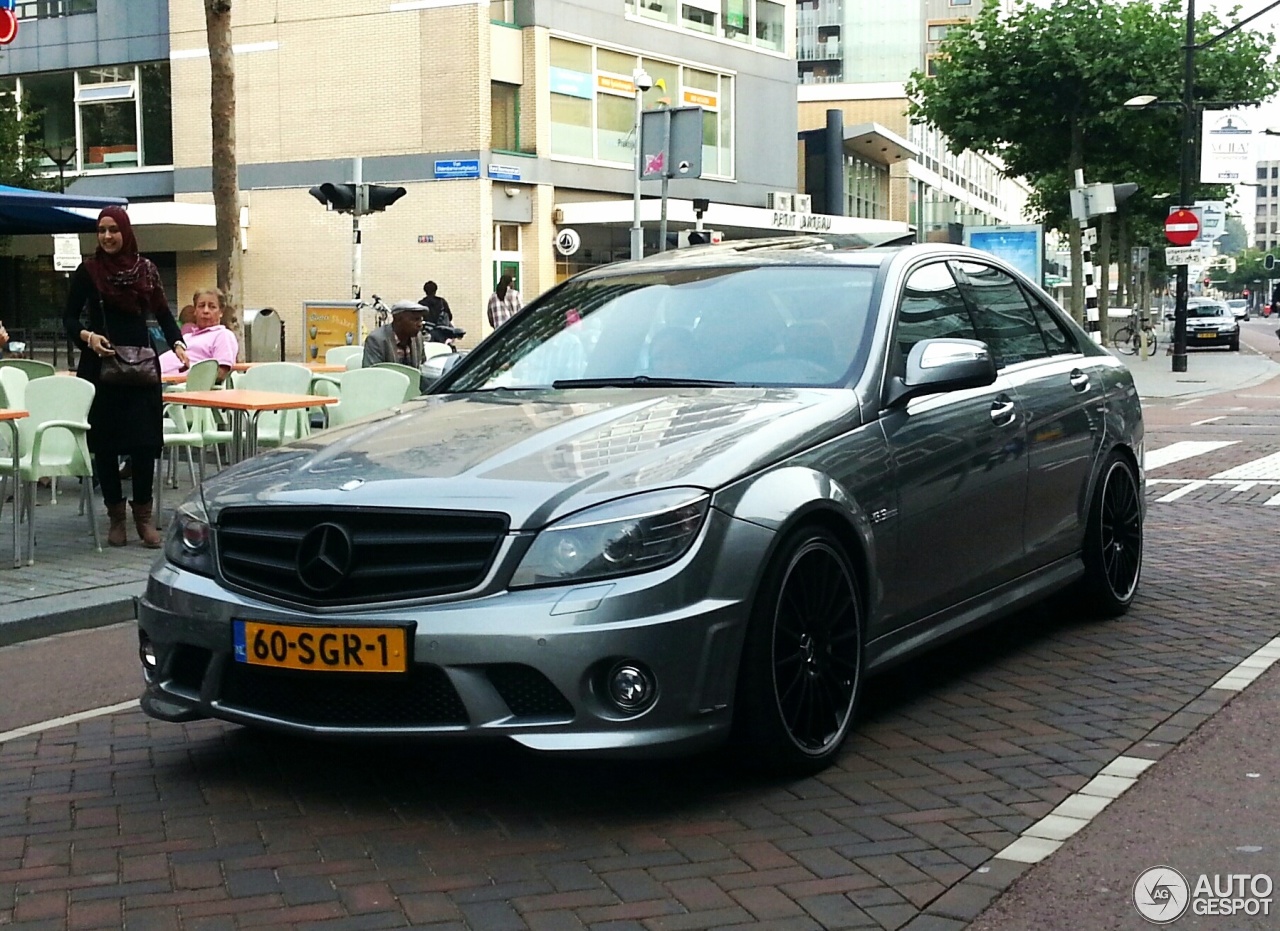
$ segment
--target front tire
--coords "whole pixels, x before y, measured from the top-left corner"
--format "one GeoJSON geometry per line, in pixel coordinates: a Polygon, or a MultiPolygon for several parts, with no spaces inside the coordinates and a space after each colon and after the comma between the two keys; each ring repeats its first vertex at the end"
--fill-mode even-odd
{"type": "Polygon", "coordinates": [[[863,677],[863,629],[858,585],[853,567],[841,543],[832,532],[820,527],[803,527],[788,535],[767,569],[753,608],[744,646],[734,709],[734,743],[752,766],[787,775],[808,775],[823,769],[834,759],[854,720],[863,677]]]}
{"type": "Polygon", "coordinates": [[[1105,462],[1090,504],[1083,553],[1086,572],[1080,587],[1086,606],[1101,617],[1119,617],[1129,610],[1137,591],[1140,577],[1144,534],[1141,496],[1133,466],[1120,453],[1112,452],[1105,462]]]}
{"type": "Polygon", "coordinates": [[[1230,351],[1238,352],[1240,348],[1240,341],[1238,336],[1230,342],[1230,351]]]}
{"type": "Polygon", "coordinates": [[[1119,352],[1126,355],[1133,355],[1136,351],[1136,344],[1134,340],[1134,334],[1132,329],[1126,326],[1121,328],[1114,333],[1113,340],[1113,346],[1119,352]]]}

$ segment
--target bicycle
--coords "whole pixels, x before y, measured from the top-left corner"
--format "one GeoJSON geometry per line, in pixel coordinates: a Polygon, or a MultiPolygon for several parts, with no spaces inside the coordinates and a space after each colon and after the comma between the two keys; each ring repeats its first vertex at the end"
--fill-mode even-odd
{"type": "Polygon", "coordinates": [[[1122,354],[1133,355],[1140,352],[1142,335],[1145,331],[1147,344],[1147,355],[1154,355],[1158,341],[1156,331],[1149,322],[1143,321],[1138,330],[1131,325],[1126,325],[1115,332],[1112,341],[1114,348],[1122,354]]]}

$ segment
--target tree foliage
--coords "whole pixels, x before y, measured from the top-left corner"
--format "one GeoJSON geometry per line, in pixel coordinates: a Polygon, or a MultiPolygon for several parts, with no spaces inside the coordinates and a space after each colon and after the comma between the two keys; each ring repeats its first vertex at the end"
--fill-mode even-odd
{"type": "MultiPolygon", "coordinates": [[[[914,74],[907,88],[910,118],[936,126],[947,138],[954,153],[969,149],[999,157],[1010,176],[1023,176],[1033,187],[1032,207],[1049,226],[1071,231],[1074,280],[1080,267],[1079,234],[1069,216],[1068,190],[1074,186],[1074,171],[1084,170],[1086,182],[1136,181],[1143,191],[1124,206],[1132,245],[1163,245],[1159,224],[1179,192],[1181,115],[1177,107],[1126,110],[1123,101],[1144,93],[1166,101],[1181,100],[1185,22],[1182,0],[1131,2],[1120,0],[1054,0],[1045,7],[1019,0],[1011,12],[1003,13],[997,4],[988,4],[972,23],[950,31],[934,77],[914,74]]],[[[1274,37],[1244,28],[1195,54],[1194,100],[1264,100],[1280,89],[1280,68],[1270,60],[1274,37]]],[[[1196,19],[1197,43],[1216,36],[1227,26],[1209,11],[1196,19]]],[[[1196,198],[1226,199],[1227,187],[1195,185],[1196,198]]]]}

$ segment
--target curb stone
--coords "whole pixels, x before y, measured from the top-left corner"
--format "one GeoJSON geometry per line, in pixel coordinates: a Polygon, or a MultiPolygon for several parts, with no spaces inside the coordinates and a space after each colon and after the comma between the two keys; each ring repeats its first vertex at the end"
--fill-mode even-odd
{"type": "Polygon", "coordinates": [[[0,608],[0,647],[57,634],[112,625],[137,618],[135,600],[145,592],[145,582],[131,582],[82,591],[70,592],[30,599],[0,608]]]}

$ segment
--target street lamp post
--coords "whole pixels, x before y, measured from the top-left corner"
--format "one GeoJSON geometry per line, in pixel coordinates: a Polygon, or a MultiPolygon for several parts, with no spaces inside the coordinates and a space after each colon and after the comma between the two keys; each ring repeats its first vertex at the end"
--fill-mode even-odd
{"type": "Polygon", "coordinates": [[[55,146],[50,146],[43,149],[44,154],[58,167],[59,176],[60,193],[65,193],[65,169],[74,159],[76,155],[76,146],[67,144],[60,144],[55,146]]]}
{"type": "Polygon", "coordinates": [[[641,137],[643,113],[643,92],[649,90],[653,85],[653,79],[641,66],[633,70],[633,82],[635,93],[635,110],[634,133],[635,154],[633,200],[633,221],[630,240],[632,260],[643,258],[643,231],[641,223],[641,181],[643,168],[642,163],[641,137]]]}

